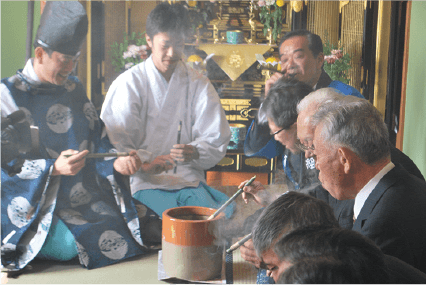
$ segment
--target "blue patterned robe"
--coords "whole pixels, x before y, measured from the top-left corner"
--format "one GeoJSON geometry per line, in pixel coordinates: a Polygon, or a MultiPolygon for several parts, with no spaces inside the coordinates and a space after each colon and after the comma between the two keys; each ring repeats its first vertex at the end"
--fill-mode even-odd
{"type": "Polygon", "coordinates": [[[39,154],[25,154],[26,160],[20,173],[11,177],[2,169],[1,184],[2,206],[1,227],[2,265],[11,270],[23,269],[38,253],[46,240],[54,215],[64,222],[75,238],[81,265],[90,269],[112,264],[133,256],[145,253],[147,249],[141,238],[141,231],[144,227],[141,217],[159,218],[156,214],[136,200],[132,199],[130,191],[123,182],[122,176],[113,170],[114,159],[86,159],[86,166],[76,176],[51,176],[53,165],[62,151],[69,149],[82,151],[86,149],[93,153],[115,152],[103,129],[103,124],[98,118],[95,108],[86,96],[82,84],[74,77],[70,77],[64,86],[49,85],[33,82],[20,72],[14,76],[2,80],[2,96],[11,96],[18,107],[26,113],[26,117],[30,124],[39,128],[40,145],[38,149],[39,154]]]}

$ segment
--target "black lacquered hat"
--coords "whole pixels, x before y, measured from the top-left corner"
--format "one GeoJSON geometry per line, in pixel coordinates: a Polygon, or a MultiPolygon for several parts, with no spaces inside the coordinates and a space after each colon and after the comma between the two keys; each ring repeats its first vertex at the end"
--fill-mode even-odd
{"type": "Polygon", "coordinates": [[[77,1],[46,1],[46,2],[35,39],[35,46],[38,45],[68,55],[76,55],[79,51],[86,37],[88,29],[88,20],[86,12],[82,4],[77,1]]]}

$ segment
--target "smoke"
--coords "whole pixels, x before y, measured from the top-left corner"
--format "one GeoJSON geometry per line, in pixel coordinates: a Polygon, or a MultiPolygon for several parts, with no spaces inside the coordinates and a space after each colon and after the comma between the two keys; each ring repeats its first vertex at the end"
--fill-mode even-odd
{"type": "MultiPolygon", "coordinates": [[[[235,215],[231,219],[223,220],[223,225],[219,228],[216,229],[215,236],[217,245],[229,244],[233,238],[241,238],[252,231],[253,226],[262,212],[264,208],[255,204],[255,202],[251,201],[247,204],[241,201],[239,201],[236,205],[235,215]]],[[[317,182],[298,190],[291,189],[285,184],[275,184],[265,185],[266,190],[262,193],[264,201],[266,201],[268,205],[277,199],[281,195],[288,191],[297,191],[308,195],[321,183],[317,182]]]]}

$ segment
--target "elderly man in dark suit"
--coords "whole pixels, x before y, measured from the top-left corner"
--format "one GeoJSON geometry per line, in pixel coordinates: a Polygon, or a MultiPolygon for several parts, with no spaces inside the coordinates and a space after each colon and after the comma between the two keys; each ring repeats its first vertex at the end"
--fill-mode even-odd
{"type": "Polygon", "coordinates": [[[338,100],[321,105],[310,121],[315,128],[312,150],[316,158],[316,167],[319,171],[319,179],[326,190],[335,198],[339,200],[345,200],[354,199],[354,223],[352,229],[361,233],[373,240],[385,253],[397,257],[426,273],[426,183],[418,178],[410,174],[398,164],[392,164],[390,157],[390,151],[391,145],[388,138],[388,132],[381,115],[368,101],[362,100],[355,102],[343,98],[338,100]]]}

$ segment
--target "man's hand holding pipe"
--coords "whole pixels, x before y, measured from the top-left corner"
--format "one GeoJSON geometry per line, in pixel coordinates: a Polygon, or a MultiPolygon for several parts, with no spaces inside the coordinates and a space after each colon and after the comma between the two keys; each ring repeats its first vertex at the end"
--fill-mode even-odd
{"type": "Polygon", "coordinates": [[[269,195],[263,185],[258,181],[253,181],[251,185],[249,186],[243,186],[247,183],[248,179],[239,185],[239,188],[243,187],[243,190],[242,197],[245,203],[248,204],[249,200],[253,199],[258,205],[265,206],[267,205],[269,200],[267,196],[269,195]]]}
{"type": "Polygon", "coordinates": [[[118,157],[114,162],[114,169],[118,172],[124,175],[131,175],[135,173],[141,168],[142,163],[138,156],[136,151],[134,150],[129,153],[129,156],[118,157]]]}
{"type": "Polygon", "coordinates": [[[80,152],[76,150],[69,149],[61,152],[61,153],[55,162],[52,173],[53,176],[61,175],[72,176],[76,175],[85,165],[85,156],[89,153],[88,149],[80,152]],[[73,155],[69,157],[64,156],[69,154],[73,155]]]}

